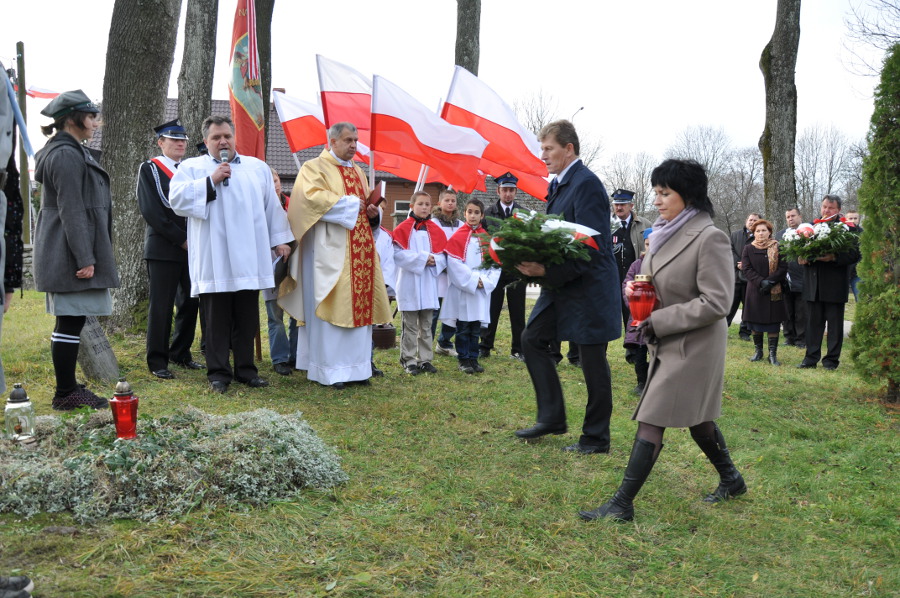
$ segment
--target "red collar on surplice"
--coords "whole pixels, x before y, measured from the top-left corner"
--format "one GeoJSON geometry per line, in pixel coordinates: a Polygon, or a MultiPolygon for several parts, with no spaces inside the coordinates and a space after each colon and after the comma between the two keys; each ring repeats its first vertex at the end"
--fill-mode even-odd
{"type": "Polygon", "coordinates": [[[410,237],[415,227],[415,230],[425,230],[428,234],[431,249],[431,253],[440,253],[444,248],[447,242],[446,236],[440,226],[430,219],[425,220],[417,223],[413,217],[409,217],[397,226],[394,230],[392,236],[394,242],[404,250],[408,249],[410,237]]]}
{"type": "MultiPolygon", "coordinates": [[[[465,262],[466,258],[466,253],[468,249],[470,240],[473,234],[486,234],[485,229],[480,226],[474,229],[466,223],[454,233],[447,242],[444,252],[449,255],[465,262]]],[[[479,238],[479,244],[484,254],[484,245],[479,238]]]]}

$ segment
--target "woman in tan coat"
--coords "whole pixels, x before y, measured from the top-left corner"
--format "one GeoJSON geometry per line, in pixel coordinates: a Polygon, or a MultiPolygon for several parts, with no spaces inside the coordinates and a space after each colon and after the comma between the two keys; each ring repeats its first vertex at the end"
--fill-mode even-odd
{"type": "MultiPolygon", "coordinates": [[[[640,423],[622,484],[611,499],[593,511],[581,511],[580,516],[587,520],[606,518],[628,521],[634,517],[632,501],[648,476],[661,450],[664,431],[668,427],[688,427],[694,440],[707,456],[720,475],[720,485],[703,501],[715,503],[746,492],[745,482],[732,462],[723,437],[714,420],[720,415],[727,333],[726,319],[733,293],[733,270],[728,236],[713,225],[713,207],[707,195],[707,177],[703,167],[694,161],[669,159],[653,170],[650,178],[657,196],[654,203],[660,214],[649,238],[650,246],[642,265],[641,274],[650,274],[658,296],[658,305],[639,328],[648,344],[650,352],[650,367],[645,388],[633,417],[640,423]]],[[[633,289],[629,285],[624,292],[630,298],[633,289]]]]}

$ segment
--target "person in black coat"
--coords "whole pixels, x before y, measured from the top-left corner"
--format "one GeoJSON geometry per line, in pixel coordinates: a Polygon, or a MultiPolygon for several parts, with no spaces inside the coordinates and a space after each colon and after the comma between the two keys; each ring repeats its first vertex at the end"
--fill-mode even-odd
{"type": "Polygon", "coordinates": [[[784,298],[786,277],[788,269],[787,263],[780,256],[778,242],[772,238],[773,226],[769,221],[760,218],[753,226],[754,241],[744,247],[741,259],[742,271],[747,281],[742,320],[751,329],[756,350],[750,361],[761,361],[763,354],[763,333],[768,335],[768,360],[773,365],[782,365],[777,360],[778,337],[781,323],[786,317],[786,312],[784,298]]]}
{"type": "Polygon", "coordinates": [[[192,359],[191,348],[194,338],[200,301],[190,295],[191,286],[188,265],[187,230],[186,218],[176,215],[168,203],[170,181],[186,151],[187,134],[177,119],[154,128],[162,154],[141,164],[138,175],[137,194],[139,208],[146,222],[144,253],[149,279],[149,304],[147,330],[147,364],[150,371],[162,380],[176,377],[168,368],[171,362],[193,370],[204,367],[192,359]],[[178,308],[175,332],[171,339],[173,311],[178,296],[178,308]]]}
{"type": "Polygon", "coordinates": [[[564,449],[584,454],[607,453],[610,447],[609,423],[612,410],[612,395],[609,365],[606,356],[608,342],[621,336],[621,301],[617,267],[613,258],[610,234],[609,199],[602,181],[579,160],[579,140],[573,125],[569,121],[561,120],[546,125],[539,135],[543,159],[550,173],[557,175],[549,187],[547,213],[560,215],[567,221],[586,226],[598,232],[593,238],[599,249],[589,249],[590,260],[568,260],[561,264],[549,266],[532,262],[519,263],[516,268],[526,276],[541,277],[545,282],[522,336],[524,357],[537,397],[537,424],[515,432],[519,438],[531,439],[550,434],[563,434],[568,431],[563,394],[551,346],[555,341],[568,340],[578,343],[588,399],[580,440],[564,449]]]}
{"type": "MultiPolygon", "coordinates": [[[[807,301],[808,317],[806,331],[806,354],[798,368],[815,368],[820,358],[825,369],[834,370],[838,368],[842,347],[845,303],[848,301],[850,273],[852,266],[858,262],[861,255],[857,245],[849,250],[835,254],[827,254],[812,261],[800,259],[799,263],[805,267],[803,297],[807,301]],[[827,342],[827,354],[821,358],[821,346],[826,326],[829,332],[827,342]]],[[[821,205],[821,218],[814,223],[840,221],[841,197],[834,195],[825,195],[821,205]]]]}
{"type": "MultiPolygon", "coordinates": [[[[511,356],[515,359],[522,361],[521,335],[525,325],[526,284],[511,276],[504,273],[491,294],[490,307],[490,325],[481,329],[479,357],[486,358],[494,348],[494,341],[505,294],[510,321],[512,339],[511,344],[511,356]]],[[[498,229],[498,222],[512,216],[514,210],[523,209],[515,200],[518,178],[508,172],[496,179],[499,200],[485,209],[485,230],[492,231],[498,229]]]]}
{"type": "MultiPolygon", "coordinates": [[[[761,216],[756,213],[750,213],[743,228],[731,233],[730,237],[733,262],[735,271],[735,287],[732,305],[726,319],[729,328],[745,296],[746,290],[746,280],[741,269],[740,261],[744,246],[753,241],[752,229],[754,224],[761,216]]],[[[750,341],[750,331],[742,319],[739,331],[739,339],[750,341]]]]}

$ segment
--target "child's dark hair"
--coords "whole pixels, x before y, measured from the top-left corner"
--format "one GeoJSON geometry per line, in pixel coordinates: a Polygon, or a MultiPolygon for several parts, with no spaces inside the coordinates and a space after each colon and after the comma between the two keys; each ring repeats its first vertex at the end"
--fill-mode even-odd
{"type": "Polygon", "coordinates": [[[476,198],[471,198],[466,201],[466,206],[473,205],[479,208],[483,215],[484,211],[485,213],[484,203],[480,200],[476,198]]]}

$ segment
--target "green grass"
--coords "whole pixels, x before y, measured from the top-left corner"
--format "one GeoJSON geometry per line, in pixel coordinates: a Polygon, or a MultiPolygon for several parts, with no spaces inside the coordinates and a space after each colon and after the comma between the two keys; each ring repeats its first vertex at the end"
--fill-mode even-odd
{"type": "MultiPolygon", "coordinates": [[[[488,372],[472,377],[456,371],[454,359],[437,357],[438,374],[408,377],[399,369],[397,349],[376,352],[376,363],[388,373],[369,387],[335,391],[306,381],[301,372],[282,379],[264,359],[259,369],[274,385],[264,390],[235,385],[225,397],[207,392],[204,372],[177,370],[178,380],[158,381],[145,371],[142,335],[111,338],[122,368],[141,400],[141,413],[159,417],[186,403],[217,414],[266,407],[284,413],[301,411],[317,432],[340,452],[351,481],[333,491],[306,491],[295,501],[240,511],[199,511],[178,520],[146,524],[126,520],[90,527],[76,525],[68,515],[42,515],[29,520],[0,514],[0,574],[26,573],[36,579],[36,596],[703,596],[896,596],[900,591],[897,463],[900,450],[896,414],[877,401],[878,386],[859,378],[845,362],[836,372],[795,369],[803,354],[796,348],[780,348],[781,368],[746,361],[753,347],[736,339],[736,325],[729,341],[722,428],[750,489],[747,496],[713,507],[699,500],[717,484],[716,474],[685,430],[669,430],[658,464],[638,498],[634,524],[583,523],[576,511],[597,506],[615,491],[627,460],[636,424],[632,420],[634,375],[618,342],[609,348],[614,387],[613,448],[609,456],[575,456],[559,450],[578,436],[585,398],[582,371],[567,365],[559,367],[568,401],[570,434],[527,445],[513,438],[512,431],[534,422],[534,396],[524,365],[508,358],[508,321],[503,313],[495,356],[482,361],[488,372]]],[[[27,292],[23,301],[16,297],[4,323],[3,354],[8,383],[23,381],[40,414],[50,413],[53,379],[48,347],[53,318],[43,313],[43,295],[27,292]]]]}

